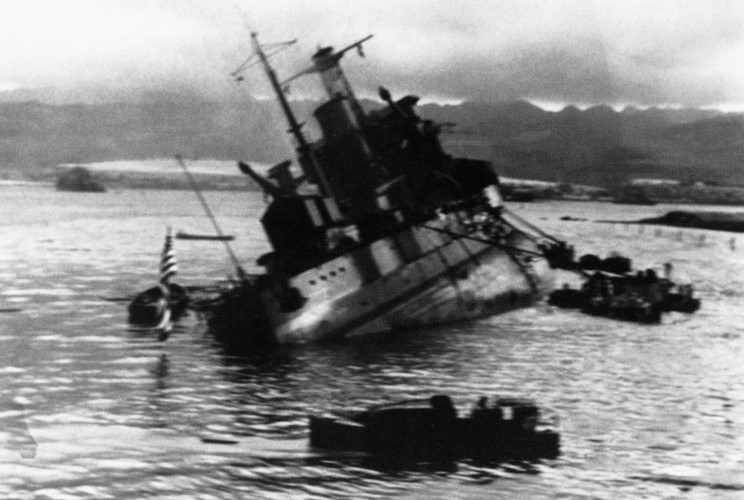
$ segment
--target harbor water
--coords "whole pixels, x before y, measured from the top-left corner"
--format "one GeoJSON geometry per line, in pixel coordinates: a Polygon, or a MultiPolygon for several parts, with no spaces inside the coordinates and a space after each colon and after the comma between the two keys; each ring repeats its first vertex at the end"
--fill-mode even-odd
{"type": "MultiPolygon", "coordinates": [[[[215,233],[193,193],[184,191],[116,191],[100,194],[60,193],[47,186],[2,186],[0,194],[0,497],[13,499],[108,498],[366,498],[686,498],[744,498],[744,238],[731,233],[596,221],[656,217],[678,207],[556,202],[509,205],[516,213],[576,246],[579,254],[621,252],[642,268],[674,263],[674,280],[693,283],[703,307],[693,315],[669,313],[660,325],[641,325],[588,316],[539,304],[485,320],[354,342],[290,346],[261,353],[229,353],[213,340],[203,319],[192,314],[179,321],[165,342],[149,331],[132,329],[127,323],[125,298],[155,284],[165,227],[201,234],[215,233]],[[353,454],[324,454],[308,448],[308,415],[436,394],[450,394],[465,412],[483,395],[527,396],[559,414],[563,454],[557,459],[533,463],[427,462],[393,464],[353,454]]],[[[247,271],[267,246],[258,219],[265,205],[260,193],[208,191],[205,195],[226,234],[236,235],[232,247],[247,271]]],[[[179,284],[211,284],[235,274],[222,242],[175,240],[179,284]]],[[[685,207],[689,209],[744,211],[733,207],[685,207]]],[[[575,276],[559,273],[557,283],[576,282],[575,276]]]]}

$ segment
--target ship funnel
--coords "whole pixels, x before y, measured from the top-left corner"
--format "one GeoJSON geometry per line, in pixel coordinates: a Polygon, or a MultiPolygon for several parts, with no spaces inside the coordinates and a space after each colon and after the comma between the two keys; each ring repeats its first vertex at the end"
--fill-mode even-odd
{"type": "Polygon", "coordinates": [[[319,73],[324,87],[330,99],[341,97],[349,99],[354,99],[353,92],[339,64],[339,60],[331,47],[327,47],[319,50],[312,58],[315,72],[319,73]]]}
{"type": "Polygon", "coordinates": [[[364,113],[353,92],[340,66],[339,61],[348,50],[355,48],[361,48],[362,43],[370,39],[372,35],[369,36],[352,44],[337,52],[331,47],[326,47],[320,48],[312,58],[314,71],[320,74],[322,83],[330,99],[337,99],[339,98],[347,100],[358,122],[362,122],[364,118],[364,113]]]}

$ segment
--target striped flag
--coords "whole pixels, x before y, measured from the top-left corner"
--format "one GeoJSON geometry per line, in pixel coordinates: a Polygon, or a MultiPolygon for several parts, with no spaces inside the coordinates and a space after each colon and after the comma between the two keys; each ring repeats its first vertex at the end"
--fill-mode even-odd
{"type": "Polygon", "coordinates": [[[177,268],[175,253],[173,246],[173,239],[170,226],[168,226],[163,249],[161,256],[160,269],[159,286],[163,293],[162,297],[158,300],[158,324],[154,328],[160,332],[160,341],[167,339],[172,327],[171,318],[171,312],[169,302],[170,294],[170,290],[168,286],[170,277],[176,274],[177,268]]]}
{"type": "Polygon", "coordinates": [[[159,281],[161,285],[165,285],[167,287],[170,277],[176,274],[178,268],[175,255],[175,251],[173,247],[173,239],[170,226],[168,226],[161,258],[160,267],[160,276],[159,281]]]}

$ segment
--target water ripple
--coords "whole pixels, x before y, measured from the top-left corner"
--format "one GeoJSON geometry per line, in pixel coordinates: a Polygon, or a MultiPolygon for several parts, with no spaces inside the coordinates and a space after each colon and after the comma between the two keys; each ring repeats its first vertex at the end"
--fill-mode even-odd
{"type": "MultiPolygon", "coordinates": [[[[182,213],[192,194],[126,192],[107,198],[106,217],[94,217],[100,205],[68,195],[63,217],[57,192],[31,192],[23,217],[28,225],[0,225],[0,237],[14,252],[4,252],[1,302],[19,304],[23,311],[2,316],[0,421],[29,434],[39,445],[35,459],[23,459],[15,449],[0,447],[0,496],[10,498],[364,498],[673,498],[689,494],[697,498],[741,498],[744,466],[744,310],[739,306],[744,288],[744,255],[709,237],[704,251],[684,241],[640,237],[622,228],[559,221],[560,214],[595,210],[614,211],[617,207],[588,204],[534,204],[523,209],[548,230],[576,240],[582,250],[604,254],[625,247],[640,266],[657,266],[672,258],[681,277],[694,282],[704,301],[697,315],[670,314],[662,325],[647,327],[604,320],[541,305],[466,325],[448,326],[384,339],[281,348],[267,353],[229,354],[206,334],[206,326],[194,316],[182,320],[165,343],[150,332],[130,329],[126,323],[126,303],[108,302],[102,297],[126,297],[156,281],[164,225],[210,229],[202,216],[182,213]],[[307,447],[307,419],[309,413],[346,410],[442,392],[452,394],[461,411],[467,411],[481,394],[529,396],[558,413],[561,422],[563,453],[558,460],[534,464],[457,462],[391,464],[352,454],[321,454],[307,447]]],[[[252,244],[235,250],[248,263],[266,246],[246,218],[262,211],[262,200],[239,193],[220,194],[218,204],[226,209],[225,230],[252,244]]],[[[228,261],[178,241],[180,279],[187,283],[202,283],[230,272],[228,261]]]]}

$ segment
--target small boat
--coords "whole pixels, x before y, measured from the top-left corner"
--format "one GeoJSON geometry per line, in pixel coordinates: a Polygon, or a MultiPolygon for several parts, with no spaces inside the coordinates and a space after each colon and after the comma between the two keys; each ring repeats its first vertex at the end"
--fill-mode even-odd
{"type": "Polygon", "coordinates": [[[380,406],[347,417],[337,416],[310,416],[310,443],[313,448],[332,450],[356,451],[385,456],[419,456],[429,458],[456,457],[521,458],[556,458],[559,453],[559,435],[555,429],[555,424],[543,418],[540,410],[532,400],[515,398],[500,398],[491,407],[483,396],[468,417],[460,417],[449,396],[436,394],[427,400],[412,400],[380,406]]]}
{"type": "MultiPolygon", "coordinates": [[[[579,290],[566,285],[561,289],[553,291],[549,296],[548,303],[557,307],[580,309],[587,314],[643,323],[659,323],[664,312],[676,311],[691,314],[700,308],[700,300],[694,297],[692,285],[677,285],[667,277],[658,277],[654,271],[649,269],[645,271],[627,272],[614,272],[599,270],[585,273],[586,281],[579,290]]],[[[629,264],[629,260],[617,257],[610,267],[623,270],[629,264]]]]}
{"type": "Polygon", "coordinates": [[[182,286],[175,283],[168,283],[168,296],[166,301],[165,292],[161,286],[155,286],[137,294],[128,306],[129,322],[133,324],[142,325],[154,325],[158,324],[163,316],[163,312],[166,305],[170,310],[170,316],[171,320],[175,320],[184,314],[190,303],[190,297],[186,289],[182,286]]]}
{"type": "Polygon", "coordinates": [[[129,322],[136,325],[157,326],[166,326],[173,320],[178,319],[186,310],[190,303],[190,296],[187,290],[180,285],[170,282],[170,278],[177,273],[177,265],[170,227],[168,227],[161,256],[160,267],[160,275],[158,284],[136,295],[128,306],[129,322]]]}
{"type": "Polygon", "coordinates": [[[204,235],[187,233],[180,231],[178,231],[175,236],[176,239],[185,240],[195,240],[218,241],[232,241],[236,238],[232,235],[204,235]]]}

